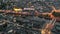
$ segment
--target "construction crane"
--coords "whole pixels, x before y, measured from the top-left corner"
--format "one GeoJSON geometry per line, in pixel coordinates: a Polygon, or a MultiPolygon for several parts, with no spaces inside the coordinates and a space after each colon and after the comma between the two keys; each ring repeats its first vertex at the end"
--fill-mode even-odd
{"type": "Polygon", "coordinates": [[[52,32],[51,31],[54,26],[55,22],[56,24],[56,19],[53,19],[49,22],[51,23],[46,23],[43,27],[41,31],[41,34],[52,34],[52,32]]]}

